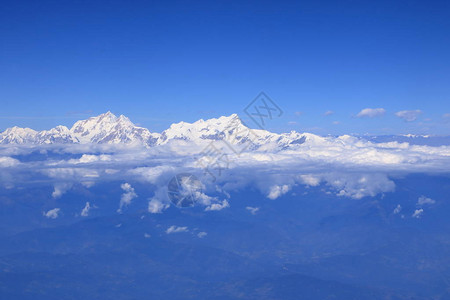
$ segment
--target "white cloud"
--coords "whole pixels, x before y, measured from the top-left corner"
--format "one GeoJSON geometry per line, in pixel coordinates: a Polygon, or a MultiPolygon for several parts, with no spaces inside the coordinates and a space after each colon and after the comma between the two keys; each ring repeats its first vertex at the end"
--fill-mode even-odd
{"type": "Polygon", "coordinates": [[[258,207],[253,207],[247,206],[246,209],[247,210],[253,215],[254,215],[261,209],[258,207]]]}
{"type": "Polygon", "coordinates": [[[0,158],[0,167],[3,168],[13,167],[18,165],[21,163],[18,160],[10,157],[6,157],[2,156],[0,158]]]}
{"type": "Polygon", "coordinates": [[[367,117],[372,118],[382,116],[385,114],[386,110],[383,108],[364,108],[366,109],[362,109],[357,115],[357,117],[361,118],[362,117],[367,117]]]}
{"type": "Polygon", "coordinates": [[[84,154],[78,159],[71,159],[67,162],[74,164],[83,164],[96,162],[105,161],[111,161],[111,156],[109,155],[103,155],[105,154],[99,155],[84,154]]]}
{"type": "Polygon", "coordinates": [[[186,227],[181,227],[172,225],[172,226],[169,227],[166,231],[167,234],[178,233],[183,232],[187,232],[188,230],[188,228],[186,227]]]}
{"type": "Polygon", "coordinates": [[[82,181],[81,183],[84,187],[89,188],[93,187],[95,185],[95,181],[82,181]]]}
{"type": "Polygon", "coordinates": [[[416,209],[412,215],[413,218],[421,218],[422,215],[424,211],[423,209],[416,209]]]}
{"type": "MultiPolygon", "coordinates": [[[[217,201],[217,198],[209,196],[202,192],[198,190],[192,190],[186,189],[184,190],[185,192],[187,191],[191,193],[190,195],[191,195],[198,204],[207,206],[216,201],[217,201]]],[[[180,194],[184,193],[182,192],[184,191],[180,190],[180,194]]],[[[180,189],[182,186],[184,185],[180,185],[180,189]]]]}
{"type": "Polygon", "coordinates": [[[89,182],[96,178],[100,177],[99,171],[93,168],[67,167],[66,162],[64,161],[61,162],[45,162],[42,170],[37,169],[45,175],[58,181],[63,180],[71,184],[75,181],[77,182],[82,181],[80,182],[86,181],[87,177],[89,182]]]}
{"type": "Polygon", "coordinates": [[[205,232],[200,232],[196,235],[200,238],[203,238],[207,236],[207,233],[205,232]]]}
{"type": "Polygon", "coordinates": [[[278,186],[280,185],[276,185],[271,187],[267,197],[272,200],[276,199],[282,195],[287,193],[290,189],[290,186],[288,185],[284,185],[278,186]]]}
{"type": "Polygon", "coordinates": [[[434,204],[436,201],[430,198],[426,197],[422,195],[423,196],[419,197],[416,205],[418,206],[422,206],[427,204],[428,205],[434,204]]]}
{"type": "MultiPolygon", "coordinates": [[[[154,184],[159,184],[161,179],[167,176],[168,177],[173,175],[175,169],[173,166],[167,165],[159,165],[161,166],[149,167],[138,167],[128,171],[129,175],[136,176],[142,180],[154,184]]],[[[165,178],[168,182],[169,178],[165,178]]]]}
{"type": "Polygon", "coordinates": [[[91,206],[89,202],[86,202],[85,206],[82,210],[81,212],[81,216],[86,217],[89,215],[89,212],[92,207],[91,206]]]}
{"type": "Polygon", "coordinates": [[[305,174],[303,175],[299,175],[300,178],[302,182],[303,183],[310,186],[318,186],[320,183],[320,177],[315,176],[311,174],[305,174]]]}
{"type": "Polygon", "coordinates": [[[395,209],[394,209],[393,213],[396,214],[400,213],[402,209],[401,205],[399,203],[395,209]]]}
{"type": "Polygon", "coordinates": [[[378,193],[391,192],[395,190],[395,183],[384,174],[346,174],[334,173],[325,175],[325,179],[329,185],[335,188],[338,196],[343,196],[358,199],[369,196],[372,197],[376,196],[378,193]]]}
{"type": "Polygon", "coordinates": [[[324,115],[325,116],[329,116],[334,114],[334,111],[330,110],[329,110],[325,112],[324,115]]]}
{"type": "Polygon", "coordinates": [[[146,233],[144,233],[144,238],[149,238],[152,236],[150,234],[146,233]]]}
{"type": "Polygon", "coordinates": [[[54,185],[54,190],[52,193],[52,197],[56,199],[59,198],[67,191],[71,188],[73,184],[71,183],[58,183],[54,185]]]}
{"type": "Polygon", "coordinates": [[[223,209],[229,207],[229,204],[227,200],[226,199],[221,202],[223,203],[215,203],[210,205],[205,208],[205,211],[218,211],[223,209]]]}
{"type": "Polygon", "coordinates": [[[48,211],[43,213],[44,216],[51,219],[55,219],[58,218],[60,212],[60,208],[56,208],[52,209],[48,211]]]}
{"type": "MultiPolygon", "coordinates": [[[[235,192],[248,187],[256,188],[264,195],[271,199],[277,199],[296,185],[321,186],[325,192],[357,199],[394,191],[395,186],[393,177],[413,173],[447,173],[450,162],[450,146],[437,147],[396,142],[374,143],[353,136],[323,137],[308,133],[302,134],[292,132],[287,134],[265,137],[266,131],[257,131],[265,145],[259,148],[255,147],[233,158],[229,169],[223,171],[215,183],[210,183],[208,175],[201,177],[204,169],[195,164],[190,153],[200,153],[203,146],[190,145],[187,152],[178,145],[159,146],[141,151],[133,148],[105,145],[75,145],[61,147],[53,145],[31,148],[15,146],[11,147],[0,147],[0,157],[53,149],[52,152],[81,154],[90,153],[108,153],[109,161],[89,157],[84,158],[93,162],[74,166],[66,160],[56,160],[25,162],[9,161],[0,171],[0,181],[17,185],[36,175],[54,185],[53,197],[58,198],[73,186],[89,182],[112,181],[123,180],[129,182],[135,180],[149,183],[149,188],[155,190],[155,194],[149,202],[148,211],[154,213],[160,213],[170,205],[167,195],[167,184],[174,175],[181,172],[196,174],[205,187],[194,193],[198,204],[210,210],[221,207],[226,196],[219,196],[218,185],[222,191],[235,192]],[[302,143],[287,145],[286,140],[301,139],[302,143]]],[[[134,191],[130,184],[130,191],[125,191],[122,206],[132,201],[134,191]]]]}
{"type": "Polygon", "coordinates": [[[404,110],[395,113],[396,116],[408,122],[410,122],[415,121],[422,112],[421,110],[404,110]]]}
{"type": "Polygon", "coordinates": [[[169,204],[161,202],[161,201],[155,198],[153,198],[149,201],[148,206],[148,211],[151,213],[161,213],[170,206],[169,205],[169,204]]]}
{"type": "Polygon", "coordinates": [[[122,212],[122,208],[128,206],[135,197],[137,197],[137,195],[135,192],[134,188],[128,183],[123,183],[125,184],[121,184],[121,187],[125,192],[121,197],[119,209],[116,211],[120,213],[122,212]]]}

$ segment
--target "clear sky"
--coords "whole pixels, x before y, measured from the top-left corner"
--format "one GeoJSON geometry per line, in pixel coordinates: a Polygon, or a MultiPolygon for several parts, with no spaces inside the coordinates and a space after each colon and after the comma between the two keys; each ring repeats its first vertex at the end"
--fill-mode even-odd
{"type": "Polygon", "coordinates": [[[450,107],[450,1],[167,1],[45,1],[17,1],[3,0],[0,4],[0,130],[14,125],[45,129],[61,124],[69,126],[76,120],[109,111],[128,116],[132,121],[155,131],[163,130],[173,122],[188,121],[236,113],[243,115],[243,109],[261,91],[265,91],[284,111],[282,117],[270,123],[267,128],[278,132],[292,130],[313,132],[322,134],[365,133],[377,134],[402,133],[450,134],[450,107]],[[375,117],[356,117],[363,108],[383,108],[386,112],[375,117]],[[408,122],[396,116],[397,111],[420,110],[416,120],[408,122]],[[325,116],[326,110],[334,113],[325,116]]]}

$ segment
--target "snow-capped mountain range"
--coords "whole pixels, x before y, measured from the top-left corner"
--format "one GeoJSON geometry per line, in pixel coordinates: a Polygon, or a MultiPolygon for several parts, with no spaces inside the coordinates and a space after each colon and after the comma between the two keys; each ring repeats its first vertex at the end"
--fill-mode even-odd
{"type": "Polygon", "coordinates": [[[0,133],[0,144],[87,144],[91,143],[102,144],[139,144],[148,147],[167,144],[173,141],[184,141],[199,144],[220,140],[235,141],[243,143],[251,140],[252,144],[259,147],[275,143],[278,147],[286,147],[292,144],[301,144],[309,137],[315,136],[310,134],[303,134],[293,131],[289,133],[278,134],[263,130],[250,129],[244,125],[237,114],[205,120],[201,119],[193,123],[180,122],[172,125],[161,133],[150,132],[147,128],[136,126],[126,117],[122,115],[118,117],[109,111],[98,116],[76,122],[70,129],[64,126],[58,126],[49,130],[37,131],[29,128],[11,127],[0,133]]]}
{"type": "Polygon", "coordinates": [[[436,143],[436,145],[449,145],[449,137],[441,137],[437,140],[430,137],[404,136],[358,137],[343,136],[335,138],[331,137],[323,137],[308,133],[301,133],[294,131],[279,134],[259,129],[251,129],[245,126],[237,114],[205,120],[201,119],[193,123],[180,122],[173,124],[161,133],[151,132],[146,128],[136,126],[126,117],[122,115],[118,117],[109,111],[98,116],[78,121],[69,129],[65,126],[57,126],[49,130],[37,131],[29,128],[11,127],[0,133],[0,144],[29,144],[34,145],[57,144],[124,144],[141,145],[149,147],[179,142],[198,144],[203,145],[212,141],[223,140],[236,144],[244,144],[250,141],[252,146],[263,150],[286,149],[307,142],[312,142],[316,144],[327,144],[331,142],[346,143],[350,139],[355,143],[355,139],[374,143],[395,141],[421,144],[436,143]]]}

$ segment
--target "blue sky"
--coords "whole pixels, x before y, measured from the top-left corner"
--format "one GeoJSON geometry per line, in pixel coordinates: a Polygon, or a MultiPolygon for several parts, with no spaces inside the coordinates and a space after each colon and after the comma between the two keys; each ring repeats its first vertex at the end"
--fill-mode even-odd
{"type": "Polygon", "coordinates": [[[76,120],[108,111],[126,115],[133,121],[154,131],[159,131],[178,121],[190,121],[235,113],[243,115],[243,109],[261,91],[265,91],[284,111],[283,116],[269,124],[268,129],[278,132],[292,130],[329,134],[358,133],[382,134],[397,133],[450,134],[450,124],[442,115],[450,113],[450,3],[446,1],[375,1],[363,3],[359,1],[202,1],[58,1],[2,1],[0,5],[0,130],[16,125],[44,129],[60,124],[69,126],[76,120]],[[397,111],[418,110],[422,112],[415,121],[407,122],[394,115],[397,111]],[[358,118],[357,114],[364,108],[385,108],[383,116],[358,118]],[[324,116],[325,111],[334,111],[332,115],[324,116]]]}

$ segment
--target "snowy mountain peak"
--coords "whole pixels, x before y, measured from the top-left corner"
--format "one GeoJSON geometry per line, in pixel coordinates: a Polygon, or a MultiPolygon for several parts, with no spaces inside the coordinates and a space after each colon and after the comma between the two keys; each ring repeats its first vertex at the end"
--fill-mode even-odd
{"type": "Polygon", "coordinates": [[[129,143],[152,144],[160,135],[150,133],[147,129],[134,125],[128,118],[123,115],[118,117],[109,111],[98,116],[76,122],[70,130],[75,137],[82,143],[107,143],[111,144],[120,143],[129,143]]]}
{"type": "MultiPolygon", "coordinates": [[[[229,116],[222,116],[218,118],[214,118],[206,120],[205,123],[207,123],[213,126],[224,127],[236,126],[240,126],[243,125],[243,124],[240,118],[237,114],[233,114],[229,116]]],[[[195,122],[196,123],[199,121],[195,122]]]]}
{"type": "Polygon", "coordinates": [[[77,138],[72,135],[69,129],[65,126],[60,125],[47,131],[42,131],[36,134],[36,143],[41,144],[65,143],[78,143],[79,141],[77,138]]]}
{"type": "Polygon", "coordinates": [[[161,134],[160,144],[164,144],[171,140],[187,140],[197,142],[201,142],[207,140],[219,140],[224,139],[227,135],[231,134],[233,130],[248,130],[248,128],[244,126],[237,114],[231,114],[233,115],[205,120],[201,119],[193,123],[181,122],[173,124],[161,134]]]}
{"type": "Polygon", "coordinates": [[[14,127],[8,128],[4,131],[4,133],[9,134],[36,134],[36,131],[32,129],[28,128],[23,128],[16,126],[12,126],[14,127]]]}
{"type": "Polygon", "coordinates": [[[3,144],[10,144],[8,143],[16,144],[20,144],[33,143],[37,133],[38,132],[34,130],[29,128],[23,128],[15,126],[14,127],[6,129],[0,136],[0,143],[3,144]]]}

